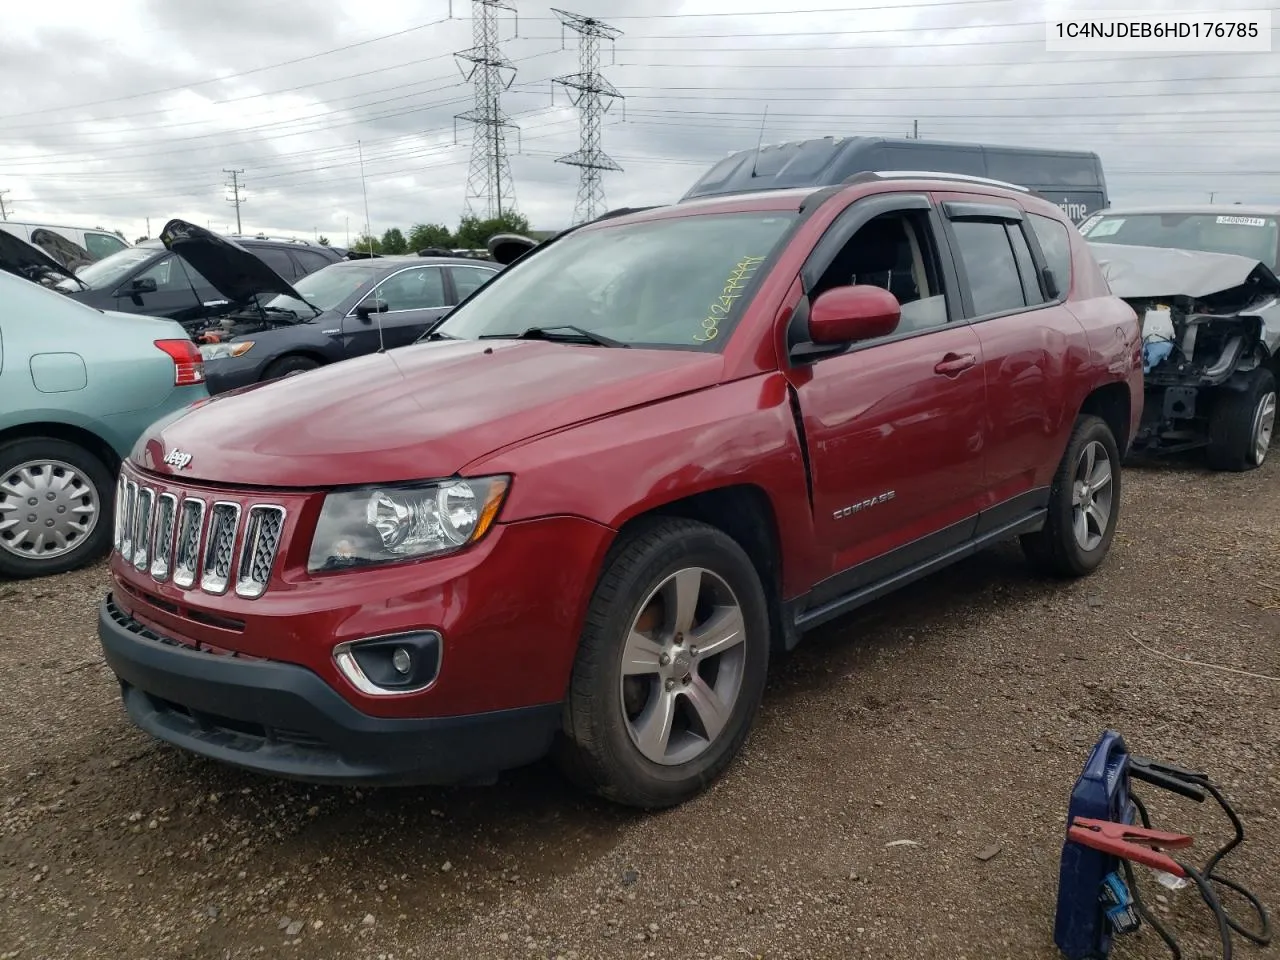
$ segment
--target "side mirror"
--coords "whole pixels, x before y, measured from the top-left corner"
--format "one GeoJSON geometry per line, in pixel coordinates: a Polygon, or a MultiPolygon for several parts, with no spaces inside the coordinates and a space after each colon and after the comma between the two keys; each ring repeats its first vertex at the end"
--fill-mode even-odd
{"type": "Polygon", "coordinates": [[[821,346],[835,346],[889,335],[896,330],[900,320],[901,306],[896,297],[885,289],[870,285],[854,285],[832,288],[820,294],[811,305],[808,326],[809,339],[813,344],[821,346]]]}
{"type": "Polygon", "coordinates": [[[385,300],[377,299],[364,301],[356,307],[356,315],[363,321],[368,322],[373,314],[378,313],[384,313],[388,311],[389,305],[385,300]]]}
{"type": "Polygon", "coordinates": [[[151,277],[144,277],[133,280],[130,285],[130,294],[154,293],[159,289],[156,280],[151,277]]]}

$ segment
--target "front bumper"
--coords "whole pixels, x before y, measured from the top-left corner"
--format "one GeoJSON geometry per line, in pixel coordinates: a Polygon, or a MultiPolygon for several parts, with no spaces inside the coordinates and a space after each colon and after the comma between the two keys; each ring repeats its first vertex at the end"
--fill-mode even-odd
{"type": "Polygon", "coordinates": [[[458,716],[407,719],[376,717],[361,713],[314,672],[297,664],[204,652],[163,636],[132,618],[108,595],[99,608],[99,635],[107,663],[119,678],[124,704],[132,721],[152,736],[206,757],[264,774],[309,782],[396,785],[456,784],[483,779],[538,760],[548,752],[560,722],[560,704],[549,704],[458,716]]]}

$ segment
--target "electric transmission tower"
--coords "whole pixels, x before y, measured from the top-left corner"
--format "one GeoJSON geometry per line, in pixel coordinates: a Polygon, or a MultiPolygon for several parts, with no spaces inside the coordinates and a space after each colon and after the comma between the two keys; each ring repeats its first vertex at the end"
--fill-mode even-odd
{"type": "Polygon", "coordinates": [[[499,48],[497,10],[504,9],[515,12],[515,0],[472,0],[473,47],[455,54],[460,63],[465,79],[474,85],[474,108],[454,118],[472,122],[474,134],[465,203],[465,215],[491,219],[515,211],[514,189],[506,147],[505,128],[518,129],[501,110],[500,94],[510,87],[516,74],[516,67],[499,48]]]}
{"type": "Polygon", "coordinates": [[[604,207],[603,173],[607,171],[621,172],[622,168],[601,149],[602,120],[616,99],[623,98],[617,89],[599,73],[601,39],[613,41],[623,32],[595,18],[570,13],[552,8],[562,25],[579,34],[580,69],[578,73],[557,78],[552,83],[564,86],[569,93],[570,101],[580,110],[580,148],[573,153],[558,158],[555,162],[580,167],[580,180],[573,220],[575,224],[593,219],[604,207]]]}
{"type": "Polygon", "coordinates": [[[240,207],[244,200],[240,194],[244,184],[237,179],[245,170],[229,170],[224,168],[223,172],[231,175],[231,182],[225,185],[232,189],[232,196],[227,198],[227,202],[231,203],[235,206],[236,216],[237,235],[242,234],[240,207]]]}
{"type": "Polygon", "coordinates": [[[0,190],[0,220],[3,220],[7,221],[8,217],[8,211],[6,208],[4,198],[6,194],[11,192],[7,190],[0,190]]]}

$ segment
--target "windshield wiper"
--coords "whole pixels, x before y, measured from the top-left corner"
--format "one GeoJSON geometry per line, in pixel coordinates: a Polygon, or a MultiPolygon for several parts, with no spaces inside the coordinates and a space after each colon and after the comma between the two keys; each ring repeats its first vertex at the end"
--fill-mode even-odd
{"type": "Polygon", "coordinates": [[[522,333],[484,334],[477,339],[540,339],[556,342],[584,342],[606,347],[630,348],[630,344],[572,325],[566,324],[526,328],[522,333]]]}

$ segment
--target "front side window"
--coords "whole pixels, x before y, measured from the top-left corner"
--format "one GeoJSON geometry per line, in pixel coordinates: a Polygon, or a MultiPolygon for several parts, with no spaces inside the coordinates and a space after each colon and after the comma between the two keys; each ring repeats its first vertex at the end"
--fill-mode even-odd
{"type": "Polygon", "coordinates": [[[380,299],[386,302],[388,311],[395,311],[440,308],[447,306],[442,270],[438,267],[424,267],[426,268],[405,270],[388,278],[377,286],[368,299],[380,299]]]}
{"type": "Polygon", "coordinates": [[[85,239],[86,248],[96,261],[126,248],[126,244],[117,237],[107,234],[92,232],[85,232],[85,239]]]}
{"type": "Polygon", "coordinates": [[[212,288],[211,284],[191,266],[175,255],[170,254],[137,276],[134,280],[149,278],[155,280],[158,292],[191,291],[193,287],[198,290],[212,288]]]}
{"type": "Polygon", "coordinates": [[[255,247],[250,250],[264,262],[285,281],[291,281],[296,278],[297,271],[287,251],[266,247],[255,247]]]}
{"type": "Polygon", "coordinates": [[[1258,260],[1274,268],[1277,264],[1277,247],[1280,240],[1280,224],[1275,216],[1168,213],[1098,216],[1086,223],[1082,232],[1089,242],[1134,245],[1239,255],[1258,260]]]}
{"type": "Polygon", "coordinates": [[[1015,310],[1027,306],[1015,257],[1004,222],[995,221],[960,220],[951,222],[956,242],[970,287],[975,316],[983,316],[1015,310]]]}
{"type": "Polygon", "coordinates": [[[774,251],[798,217],[793,211],[688,215],[630,223],[609,223],[576,231],[540,249],[493,278],[475,297],[455,310],[436,333],[466,339],[488,336],[517,336],[532,328],[562,328],[568,325],[630,345],[718,351],[731,333],[741,299],[750,282],[770,265],[774,251]]]}

